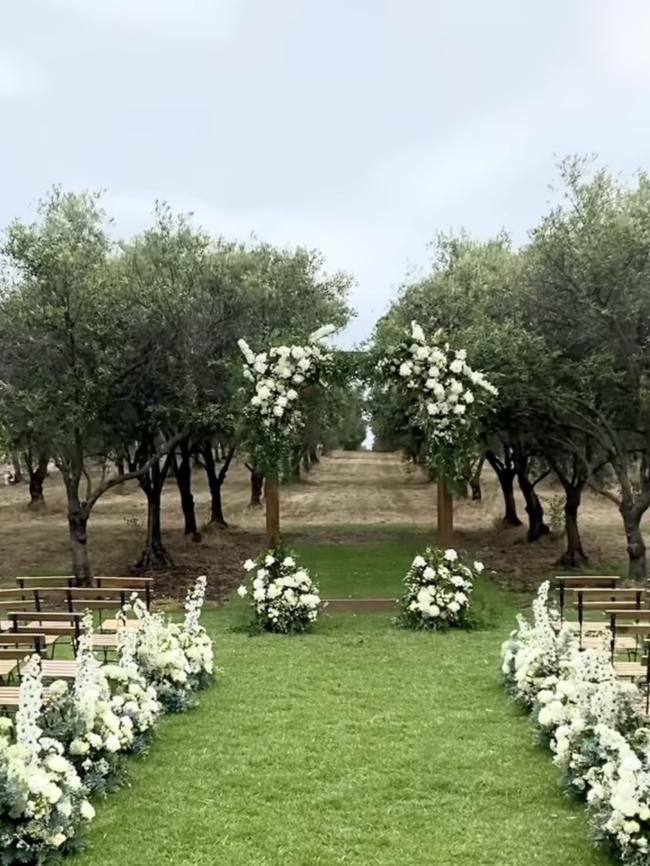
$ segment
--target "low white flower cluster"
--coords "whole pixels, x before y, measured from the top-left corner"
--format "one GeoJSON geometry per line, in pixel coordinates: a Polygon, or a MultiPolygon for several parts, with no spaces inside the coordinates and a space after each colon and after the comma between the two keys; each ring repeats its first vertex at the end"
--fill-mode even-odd
{"type": "Polygon", "coordinates": [[[192,706],[195,691],[208,685],[214,674],[214,664],[212,642],[205,630],[198,622],[205,596],[206,579],[203,575],[197,581],[195,586],[188,594],[185,604],[185,620],[181,623],[175,622],[163,613],[151,614],[139,597],[134,597],[130,605],[125,606],[125,611],[132,611],[139,622],[135,632],[135,661],[147,683],[155,688],[159,700],[167,712],[183,711],[192,706]]]}
{"type": "Polygon", "coordinates": [[[239,587],[238,593],[242,598],[250,593],[252,600],[251,604],[257,626],[265,630],[281,633],[302,632],[317,619],[320,602],[319,590],[306,569],[298,566],[294,555],[282,548],[272,548],[260,556],[256,561],[247,560],[243,567],[250,576],[250,589],[243,585],[239,587]]]}
{"type": "Polygon", "coordinates": [[[255,387],[246,410],[251,435],[255,439],[250,445],[257,459],[255,463],[263,469],[274,468],[287,446],[288,440],[298,432],[303,424],[299,407],[301,390],[309,386],[325,384],[327,374],[331,367],[332,355],[318,343],[336,329],[332,326],[325,326],[310,335],[307,345],[282,345],[257,354],[253,352],[245,340],[239,339],[238,344],[245,358],[244,375],[255,387]]]}
{"type": "Polygon", "coordinates": [[[465,622],[476,577],[480,575],[485,568],[481,562],[475,561],[471,567],[462,563],[457,552],[453,548],[443,551],[436,548],[427,548],[424,554],[416,556],[404,579],[406,591],[401,601],[401,612],[398,623],[410,627],[436,629],[459,626],[465,622]]]}
{"type": "Polygon", "coordinates": [[[559,628],[555,615],[548,607],[549,584],[541,585],[534,607],[534,622],[532,626],[520,617],[518,627],[502,647],[502,671],[507,689],[534,714],[539,733],[554,753],[554,763],[562,770],[565,787],[587,801],[591,831],[595,842],[610,848],[627,866],[648,866],[650,862],[650,730],[634,708],[643,702],[638,686],[618,680],[606,649],[581,651],[569,629],[559,628]]]}
{"type": "Polygon", "coordinates": [[[212,644],[199,620],[207,587],[203,576],[188,593],[184,621],[177,624],[160,615],[150,615],[136,596],[127,608],[135,610],[138,620],[136,629],[126,627],[126,610],[119,614],[117,662],[101,666],[92,651],[92,616],[86,616],[77,651],[77,671],[73,683],[54,681],[44,698],[40,660],[36,655],[22,669],[20,703],[15,725],[7,717],[0,717],[0,863],[5,864],[32,863],[45,864],[75,847],[75,838],[82,825],[92,819],[95,811],[87,799],[90,792],[107,790],[125,780],[125,756],[146,748],[163,709],[182,710],[190,704],[190,693],[208,684],[213,672],[212,644]]]}
{"type": "Polygon", "coordinates": [[[412,322],[410,338],[396,347],[384,361],[394,380],[410,391],[417,391],[422,405],[422,419],[434,437],[452,442],[458,437],[458,429],[468,425],[474,404],[485,394],[496,395],[497,391],[484,374],[471,368],[467,362],[467,352],[463,349],[453,351],[447,342],[441,345],[428,342],[422,329],[416,322],[412,322]]]}
{"type": "Polygon", "coordinates": [[[94,818],[94,810],[87,798],[88,792],[70,759],[65,754],[64,746],[55,739],[44,735],[40,725],[43,691],[39,658],[35,656],[24,666],[19,705],[15,727],[9,718],[0,718],[0,856],[3,864],[44,863],[61,853],[73,850],[75,838],[82,826],[94,818]]]}

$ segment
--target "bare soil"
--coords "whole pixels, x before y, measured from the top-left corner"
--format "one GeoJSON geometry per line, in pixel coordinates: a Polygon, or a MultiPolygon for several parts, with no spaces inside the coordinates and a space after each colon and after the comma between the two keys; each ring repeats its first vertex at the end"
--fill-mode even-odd
{"type": "MultiPolygon", "coordinates": [[[[399,455],[364,452],[338,452],[325,458],[300,482],[281,488],[282,529],[290,542],[311,541],[322,543],[373,543],[412,537],[415,545],[425,545],[436,523],[436,491],[420,471],[404,462],[399,455]]],[[[212,599],[219,601],[240,581],[242,560],[259,552],[264,544],[264,508],[249,509],[249,474],[243,465],[234,464],[224,486],[224,510],[231,527],[225,531],[206,526],[209,515],[209,494],[203,471],[195,469],[194,488],[199,523],[203,525],[203,540],[199,543],[185,539],[175,480],[168,481],[163,500],[165,538],[175,566],[158,576],[158,592],[172,596],[182,595],[189,582],[199,573],[209,574],[212,599]]],[[[18,574],[65,573],[70,568],[64,490],[55,469],[45,486],[46,508],[35,513],[29,510],[27,484],[0,486],[0,580],[12,580],[18,574]]],[[[500,526],[502,503],[496,479],[488,469],[483,477],[483,502],[475,503],[460,499],[456,501],[455,518],[459,547],[470,549],[511,586],[524,589],[539,581],[540,575],[549,571],[564,549],[560,531],[531,546],[525,542],[525,528],[503,530],[500,526]]],[[[131,574],[142,546],[146,522],[146,501],[136,482],[128,482],[122,490],[112,491],[100,500],[89,522],[89,546],[93,569],[98,574],[131,574]]],[[[621,519],[611,502],[587,493],[580,513],[584,544],[594,567],[624,565],[626,558],[621,519]]],[[[549,485],[540,491],[547,510],[561,492],[549,485]]],[[[521,519],[526,518],[523,501],[517,500],[521,519]]]]}

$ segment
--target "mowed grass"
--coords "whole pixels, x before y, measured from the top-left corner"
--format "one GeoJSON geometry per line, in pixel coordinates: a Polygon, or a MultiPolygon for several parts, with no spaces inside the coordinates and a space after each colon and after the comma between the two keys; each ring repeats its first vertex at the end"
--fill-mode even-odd
{"type": "MultiPolygon", "coordinates": [[[[511,626],[515,608],[512,598],[487,583],[477,590],[477,603],[495,619],[491,627],[445,634],[414,633],[392,628],[389,615],[324,615],[312,634],[296,637],[250,636],[236,629],[245,611],[239,601],[224,609],[207,611],[203,619],[213,635],[221,673],[217,683],[200,697],[200,706],[186,715],[164,719],[150,755],[132,762],[133,786],[98,802],[98,815],[88,835],[88,848],[73,861],[80,866],[160,866],[331,866],[350,863],[359,866],[477,866],[593,866],[610,862],[590,846],[583,807],[564,798],[548,753],[534,744],[530,721],[518,713],[502,692],[498,670],[498,648],[511,626]]],[[[303,561],[319,574],[323,595],[398,596],[401,577],[415,551],[407,543],[384,546],[302,548],[303,561]]]]}

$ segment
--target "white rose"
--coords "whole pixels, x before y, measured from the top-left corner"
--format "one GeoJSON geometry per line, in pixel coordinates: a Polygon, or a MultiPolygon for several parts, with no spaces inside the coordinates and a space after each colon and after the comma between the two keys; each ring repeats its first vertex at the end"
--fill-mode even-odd
{"type": "Polygon", "coordinates": [[[464,365],[462,361],[458,358],[451,362],[449,366],[450,371],[455,374],[462,373],[464,365]]]}
{"type": "Polygon", "coordinates": [[[440,614],[440,610],[438,606],[434,604],[432,604],[429,608],[429,615],[433,618],[437,618],[440,614]]]}
{"type": "Polygon", "coordinates": [[[281,418],[284,414],[284,407],[279,405],[276,405],[273,409],[273,413],[275,417],[281,418]]]}
{"type": "Polygon", "coordinates": [[[409,362],[405,362],[400,365],[399,371],[399,375],[404,378],[409,377],[412,373],[412,364],[409,362]]]}
{"type": "Polygon", "coordinates": [[[480,574],[484,571],[484,567],[483,563],[479,561],[475,561],[473,564],[474,571],[478,574],[480,574]]]}
{"type": "Polygon", "coordinates": [[[66,840],[66,835],[62,832],[61,832],[49,837],[47,841],[50,846],[56,848],[61,847],[66,840]]]}
{"type": "Polygon", "coordinates": [[[462,398],[466,404],[470,404],[474,402],[474,396],[472,392],[468,390],[463,394],[462,398]]]}
{"type": "Polygon", "coordinates": [[[247,594],[247,589],[244,585],[240,585],[237,590],[237,594],[238,594],[240,598],[244,598],[247,594]]]}
{"type": "Polygon", "coordinates": [[[83,818],[88,821],[92,820],[95,816],[96,813],[94,808],[88,800],[83,800],[80,806],[80,813],[83,818]]]}
{"type": "Polygon", "coordinates": [[[298,399],[298,393],[293,389],[289,389],[286,395],[289,401],[294,401],[298,399]]]}
{"type": "Polygon", "coordinates": [[[428,566],[423,570],[423,577],[429,580],[434,580],[436,576],[435,570],[432,567],[428,566]]]}
{"type": "Polygon", "coordinates": [[[451,562],[455,561],[459,558],[457,552],[453,549],[447,549],[444,553],[444,559],[451,562]]]}
{"type": "Polygon", "coordinates": [[[255,562],[251,559],[247,559],[249,560],[246,560],[243,567],[247,572],[250,571],[255,568],[255,562]]]}

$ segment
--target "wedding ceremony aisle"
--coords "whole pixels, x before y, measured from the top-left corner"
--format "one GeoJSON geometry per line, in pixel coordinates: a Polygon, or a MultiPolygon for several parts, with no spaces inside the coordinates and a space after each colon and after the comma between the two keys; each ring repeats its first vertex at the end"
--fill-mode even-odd
{"type": "MultiPolygon", "coordinates": [[[[237,599],[222,609],[204,611],[204,621],[214,639],[219,671],[216,686],[201,695],[200,706],[191,712],[192,724],[182,717],[165,718],[147,760],[134,762],[132,786],[103,801],[88,836],[89,847],[74,860],[81,866],[182,864],[186,866],[331,866],[338,863],[362,866],[422,866],[432,864],[503,866],[597,866],[611,861],[590,846],[584,808],[562,795],[557,772],[544,749],[536,744],[529,720],[515,709],[503,692],[499,674],[499,647],[511,629],[518,601],[486,580],[476,587],[475,603],[483,624],[476,630],[424,634],[395,628],[388,613],[323,615],[312,633],[294,637],[246,634],[244,604],[237,599]]],[[[419,542],[297,547],[320,583],[323,596],[340,596],[351,586],[353,595],[399,595],[401,581],[419,542]]]]}

